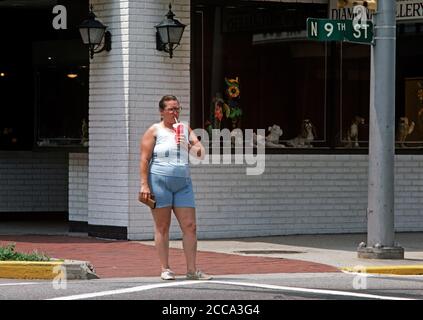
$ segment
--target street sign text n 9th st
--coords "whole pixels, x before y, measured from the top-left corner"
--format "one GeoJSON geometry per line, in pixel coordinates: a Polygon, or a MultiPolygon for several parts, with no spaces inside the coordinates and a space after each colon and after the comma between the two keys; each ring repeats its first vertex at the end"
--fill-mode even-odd
{"type": "Polygon", "coordinates": [[[357,23],[353,26],[353,20],[339,20],[323,19],[307,18],[307,31],[308,39],[320,41],[345,41],[371,44],[373,41],[373,24],[370,20],[364,23],[357,23]]]}

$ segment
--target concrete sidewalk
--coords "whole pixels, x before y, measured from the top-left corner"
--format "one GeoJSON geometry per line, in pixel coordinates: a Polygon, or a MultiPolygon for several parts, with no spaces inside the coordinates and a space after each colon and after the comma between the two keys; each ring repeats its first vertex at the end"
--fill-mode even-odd
{"type": "MultiPolygon", "coordinates": [[[[359,244],[367,239],[367,234],[361,234],[300,235],[244,238],[200,241],[197,248],[201,251],[209,251],[246,256],[267,257],[282,259],[293,259],[300,261],[312,262],[333,267],[346,272],[377,274],[408,275],[423,275],[423,233],[397,233],[395,238],[398,245],[405,249],[404,260],[372,259],[358,259],[357,254],[357,248],[359,244]]],[[[182,248],[181,241],[171,241],[170,248],[182,248]]],[[[142,244],[154,245],[153,241],[143,241],[142,244]]]]}
{"type": "MultiPolygon", "coordinates": [[[[366,234],[299,235],[211,240],[198,240],[198,265],[204,271],[215,275],[232,274],[302,272],[339,272],[340,268],[361,266],[365,267],[398,266],[413,266],[413,274],[423,274],[423,232],[421,233],[396,233],[396,240],[405,250],[405,260],[370,260],[357,258],[357,247],[359,243],[366,240],[366,234]]],[[[0,245],[16,241],[18,250],[30,251],[36,249],[57,258],[90,261],[100,277],[123,277],[158,276],[159,264],[153,241],[118,241],[90,238],[83,234],[69,234],[64,226],[59,224],[55,227],[51,225],[44,229],[39,226],[18,224],[0,225],[0,245]]],[[[181,240],[170,242],[171,251],[170,255],[171,265],[177,274],[185,274],[185,264],[181,240]]]]}
{"type": "MultiPolygon", "coordinates": [[[[423,233],[397,233],[395,237],[396,241],[405,249],[405,260],[391,260],[361,259],[357,258],[357,248],[359,243],[366,240],[367,234],[341,234],[319,235],[296,235],[232,239],[220,240],[204,240],[199,242],[198,249],[200,250],[224,253],[277,258],[294,259],[330,265],[337,268],[357,266],[406,265],[423,265],[423,233]]],[[[181,241],[171,241],[171,248],[181,248],[181,241]]],[[[153,245],[153,241],[143,241],[141,243],[153,245]]]]}

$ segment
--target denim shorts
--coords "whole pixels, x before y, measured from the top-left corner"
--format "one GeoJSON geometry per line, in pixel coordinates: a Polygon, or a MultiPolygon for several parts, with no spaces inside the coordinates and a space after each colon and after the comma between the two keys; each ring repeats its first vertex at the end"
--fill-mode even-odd
{"type": "Polygon", "coordinates": [[[190,177],[177,177],[153,174],[151,172],[149,175],[149,183],[152,194],[155,196],[156,204],[156,208],[173,207],[190,207],[195,208],[195,203],[192,182],[190,177]]]}

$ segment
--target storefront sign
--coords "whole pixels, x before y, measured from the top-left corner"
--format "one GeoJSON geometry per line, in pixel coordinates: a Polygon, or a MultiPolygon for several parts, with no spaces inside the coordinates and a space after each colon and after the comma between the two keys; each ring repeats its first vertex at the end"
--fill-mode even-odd
{"type": "Polygon", "coordinates": [[[408,20],[423,20],[423,0],[397,0],[397,14],[396,12],[397,21],[408,20]]]}
{"type": "MultiPolygon", "coordinates": [[[[330,0],[329,13],[329,18],[331,19],[346,20],[350,20],[354,19],[354,12],[352,7],[350,8],[337,8],[337,0],[330,0]]],[[[373,15],[370,11],[366,10],[367,12],[367,20],[372,20],[373,15]]]]}
{"type": "Polygon", "coordinates": [[[286,41],[299,40],[306,40],[307,38],[307,34],[306,30],[302,30],[300,31],[293,31],[283,32],[267,33],[253,34],[253,38],[252,42],[254,45],[257,44],[271,43],[278,42],[286,41]]]}
{"type": "MultiPolygon", "coordinates": [[[[397,9],[396,16],[397,22],[415,20],[423,20],[423,0],[398,0],[396,5],[397,9]]],[[[329,19],[336,19],[345,20],[354,18],[353,8],[337,8],[337,0],[330,0],[329,15],[329,19]]],[[[368,11],[367,16],[368,20],[372,20],[372,13],[368,11]]]]}
{"type": "Polygon", "coordinates": [[[253,31],[260,32],[269,32],[282,29],[289,30],[302,30],[304,27],[304,13],[300,7],[295,11],[290,11],[281,9],[267,10],[260,11],[253,7],[244,7],[240,8],[223,8],[222,23],[222,32],[249,32],[253,31]]]}

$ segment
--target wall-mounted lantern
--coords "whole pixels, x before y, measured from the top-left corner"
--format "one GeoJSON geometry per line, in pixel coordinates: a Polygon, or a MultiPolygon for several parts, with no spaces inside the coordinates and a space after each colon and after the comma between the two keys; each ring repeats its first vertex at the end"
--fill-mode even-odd
{"type": "Polygon", "coordinates": [[[156,30],[156,49],[159,51],[164,51],[168,53],[171,59],[173,56],[173,51],[180,43],[181,38],[183,33],[186,26],[174,18],[175,14],[171,11],[171,4],[169,4],[169,11],[165,16],[166,18],[157,25],[155,26],[156,30]]]}
{"type": "Polygon", "coordinates": [[[93,59],[94,54],[104,51],[104,50],[109,51],[111,50],[111,33],[108,31],[106,31],[107,27],[97,20],[95,15],[93,11],[93,6],[91,5],[89,14],[88,19],[84,20],[79,27],[79,29],[82,39],[83,43],[89,45],[90,55],[91,59],[93,59]]]}

